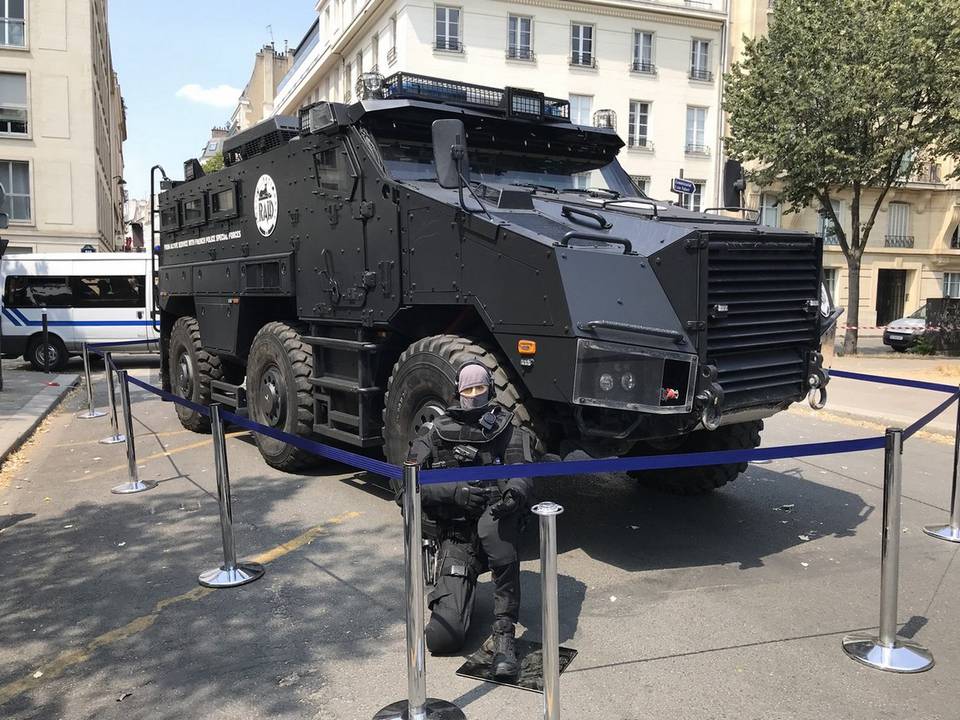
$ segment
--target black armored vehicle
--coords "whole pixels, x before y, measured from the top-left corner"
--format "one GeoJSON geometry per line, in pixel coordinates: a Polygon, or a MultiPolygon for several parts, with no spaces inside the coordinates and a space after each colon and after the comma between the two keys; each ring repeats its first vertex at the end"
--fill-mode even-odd
{"type": "MultiPolygon", "coordinates": [[[[224,142],[225,169],[206,176],[195,159],[185,163],[186,181],[165,181],[159,198],[160,230],[158,270],[164,387],[199,403],[222,402],[269,426],[402,461],[416,432],[448,406],[458,368],[467,358],[478,358],[491,369],[500,402],[536,434],[541,452],[564,458],[577,451],[599,456],[745,448],[757,446],[763,420],[812,393],[826,398],[819,339],[827,321],[821,309],[821,239],[809,234],[765,227],[739,217],[691,212],[640,193],[616,159],[623,143],[613,129],[572,125],[567,101],[516,88],[499,89],[400,73],[387,78],[365,75],[358,84],[360,100],[350,105],[322,102],[303,109],[299,118],[275,117],[224,142]]],[[[681,493],[705,492],[733,479],[744,465],[670,471],[642,479],[681,493]]],[[[302,451],[271,438],[256,438],[266,462],[283,470],[297,470],[311,459],[302,451]]],[[[177,406],[184,427],[204,432],[205,417],[177,406]]]]}

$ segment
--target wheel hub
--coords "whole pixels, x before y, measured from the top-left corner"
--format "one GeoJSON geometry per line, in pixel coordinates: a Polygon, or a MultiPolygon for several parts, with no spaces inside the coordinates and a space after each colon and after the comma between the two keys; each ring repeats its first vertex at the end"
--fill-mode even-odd
{"type": "Polygon", "coordinates": [[[273,427],[278,427],[285,415],[285,396],[283,378],[278,368],[274,366],[266,369],[261,379],[259,397],[261,411],[265,420],[273,427]]]}
{"type": "Polygon", "coordinates": [[[193,365],[188,352],[182,351],[178,359],[177,366],[178,370],[176,387],[181,397],[188,399],[192,399],[193,381],[193,365]]]}

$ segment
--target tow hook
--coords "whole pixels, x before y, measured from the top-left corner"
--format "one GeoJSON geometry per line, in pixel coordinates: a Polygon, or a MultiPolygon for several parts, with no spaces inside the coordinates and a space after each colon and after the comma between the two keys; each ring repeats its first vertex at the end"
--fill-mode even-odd
{"type": "Polygon", "coordinates": [[[722,415],[722,411],[720,408],[720,395],[711,389],[706,389],[697,395],[697,400],[702,404],[701,419],[701,423],[705,429],[712,431],[720,427],[722,415]]]}
{"type": "Polygon", "coordinates": [[[827,394],[825,378],[818,374],[812,374],[808,379],[808,384],[810,388],[807,398],[810,407],[815,410],[820,410],[824,408],[827,402],[827,394]]]}

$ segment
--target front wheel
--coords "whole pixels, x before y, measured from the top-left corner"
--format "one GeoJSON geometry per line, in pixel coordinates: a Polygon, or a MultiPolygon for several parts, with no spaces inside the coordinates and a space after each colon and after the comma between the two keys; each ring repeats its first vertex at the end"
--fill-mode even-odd
{"type": "MultiPolygon", "coordinates": [[[[169,344],[170,380],[173,394],[197,404],[210,405],[211,381],[222,379],[222,367],[219,357],[203,349],[198,321],[192,317],[186,316],[178,319],[172,328],[169,344]]],[[[194,432],[206,433],[210,431],[210,421],[208,417],[187,407],[177,404],[176,411],[183,427],[194,432]]]]}
{"type": "MultiPolygon", "coordinates": [[[[46,359],[50,370],[57,371],[63,370],[67,363],[69,355],[64,343],[57,335],[49,334],[46,352],[46,359]]],[[[31,341],[24,358],[29,362],[34,370],[45,371],[44,356],[45,345],[42,336],[38,336],[31,341]]]]}
{"type": "MultiPolygon", "coordinates": [[[[747,462],[702,467],[680,468],[651,471],[637,471],[627,473],[643,485],[665,493],[688,496],[706,494],[731,482],[747,469],[747,462]]],[[[763,420],[724,426],[713,431],[702,430],[692,433],[675,444],[668,447],[659,447],[650,452],[651,448],[637,448],[636,454],[678,454],[730,450],[754,449],[760,445],[763,420]]]]}

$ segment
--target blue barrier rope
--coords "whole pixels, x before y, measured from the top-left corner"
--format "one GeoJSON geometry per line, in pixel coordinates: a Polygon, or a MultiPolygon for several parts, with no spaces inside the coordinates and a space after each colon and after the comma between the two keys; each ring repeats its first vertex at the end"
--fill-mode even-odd
{"type": "MultiPolygon", "coordinates": [[[[856,452],[884,449],[885,437],[872,437],[863,439],[836,441],[745,450],[732,450],[678,454],[509,465],[500,465],[424,470],[420,474],[422,484],[500,480],[506,477],[528,478],[566,476],[581,474],[671,469],[856,452]]],[[[223,410],[222,417],[229,423],[294,446],[309,452],[356,468],[392,479],[402,479],[402,468],[391,464],[271,428],[231,412],[223,410]]],[[[832,371],[833,376],[952,393],[951,397],[904,431],[904,439],[909,438],[956,402],[960,394],[953,386],[839,371],[832,371]]],[[[128,374],[127,381],[169,402],[184,406],[205,416],[211,414],[208,407],[185,399],[155,387],[128,374]]]]}
{"type": "Polygon", "coordinates": [[[909,438],[949,408],[960,397],[960,393],[956,393],[946,400],[930,412],[906,428],[903,433],[903,437],[905,440],[909,438]]]}
{"type": "Polygon", "coordinates": [[[873,375],[839,370],[830,369],[829,374],[831,378],[836,377],[845,378],[869,382],[949,393],[954,394],[958,392],[958,386],[929,382],[873,375]]]}

